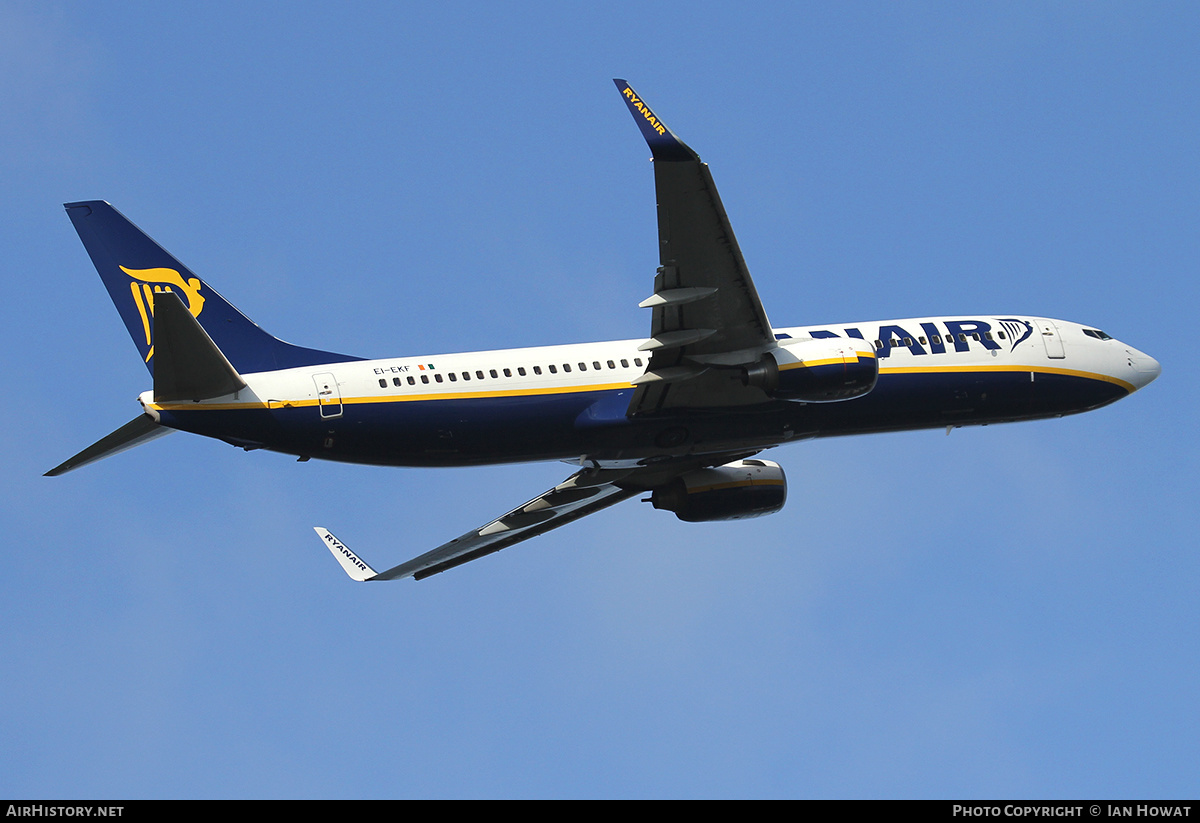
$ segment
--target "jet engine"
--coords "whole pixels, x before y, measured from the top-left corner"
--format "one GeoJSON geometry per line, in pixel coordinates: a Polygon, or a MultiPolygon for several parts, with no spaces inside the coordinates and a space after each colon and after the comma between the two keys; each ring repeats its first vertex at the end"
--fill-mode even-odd
{"type": "Polygon", "coordinates": [[[878,364],[873,347],[865,341],[854,338],[804,338],[780,341],[779,346],[771,350],[756,364],[745,369],[743,380],[745,385],[758,387],[771,396],[779,399],[809,402],[836,402],[863,396],[873,389],[878,377],[878,364]]]}
{"type": "Polygon", "coordinates": [[[650,500],[655,508],[674,512],[679,519],[689,522],[701,522],[743,519],[775,513],[784,506],[786,499],[786,480],[782,468],[774,462],[755,459],[744,459],[717,467],[692,471],[653,491],[650,500]]]}

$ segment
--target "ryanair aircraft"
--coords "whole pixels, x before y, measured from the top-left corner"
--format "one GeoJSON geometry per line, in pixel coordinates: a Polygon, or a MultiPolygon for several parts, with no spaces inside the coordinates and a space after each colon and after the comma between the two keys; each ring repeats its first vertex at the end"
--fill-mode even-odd
{"type": "Polygon", "coordinates": [[[153,388],[139,396],[143,414],[51,471],[56,476],[177,429],[212,437],[247,450],[264,449],[311,458],[378,465],[459,466],[542,460],[573,462],[579,469],[563,482],[502,516],[418,557],[379,573],[323,527],[315,530],[353,580],[421,579],[515,544],[638,494],[687,522],[746,518],[777,512],[786,502],[786,481],[780,465],[755,455],[781,444],[819,437],[996,423],[1062,416],[1105,406],[1152,382],[1161,372],[1158,361],[1094,327],[1040,317],[963,315],[778,328],[769,322],[706,164],[664,124],[623,79],[614,81],[653,153],[661,255],[652,295],[639,304],[651,312],[651,330],[647,339],[372,360],[292,345],[263,331],[105,201],[66,203],[68,214],[152,376],[153,388]]]}

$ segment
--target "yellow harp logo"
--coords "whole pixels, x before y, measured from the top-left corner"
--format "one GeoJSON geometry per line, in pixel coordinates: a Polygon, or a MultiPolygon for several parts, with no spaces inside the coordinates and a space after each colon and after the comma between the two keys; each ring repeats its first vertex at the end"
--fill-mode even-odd
{"type": "Polygon", "coordinates": [[[185,281],[178,271],[168,268],[130,269],[120,265],[120,269],[133,279],[130,284],[132,296],[141,318],[149,352],[146,357],[147,363],[153,355],[152,329],[150,320],[153,315],[154,297],[155,293],[178,291],[182,298],[186,298],[187,308],[194,317],[198,317],[201,312],[205,299],[200,293],[201,283],[198,278],[190,278],[185,281]]]}

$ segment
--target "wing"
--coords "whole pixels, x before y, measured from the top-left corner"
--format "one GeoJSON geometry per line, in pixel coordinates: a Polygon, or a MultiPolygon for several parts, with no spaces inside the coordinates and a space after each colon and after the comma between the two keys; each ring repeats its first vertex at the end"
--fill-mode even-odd
{"type": "Polygon", "coordinates": [[[653,154],[659,229],[660,265],[655,278],[655,294],[639,305],[652,309],[652,337],[640,348],[651,353],[648,371],[635,382],[638,386],[628,411],[632,415],[650,414],[667,408],[741,405],[764,402],[768,399],[760,390],[743,386],[741,367],[758,362],[764,352],[777,343],[707,165],[663,123],[624,80],[614,80],[653,154]]]}
{"type": "Polygon", "coordinates": [[[383,572],[376,572],[326,529],[315,527],[317,533],[350,576],[357,580],[389,580],[410,577],[422,579],[510,546],[622,501],[638,493],[639,487],[623,488],[615,483],[632,473],[624,470],[586,469],[573,475],[565,481],[504,515],[437,548],[383,572]]]}
{"type": "Polygon", "coordinates": [[[756,452],[752,450],[698,455],[639,466],[618,468],[590,467],[576,473],[562,483],[492,521],[413,559],[382,572],[375,570],[325,528],[314,527],[315,531],[351,578],[358,581],[399,579],[411,577],[419,580],[487,555],[566,524],[641,493],[665,485],[679,476],[695,469],[719,465],[751,456],[756,452]]]}
{"type": "MultiPolygon", "coordinates": [[[[624,80],[615,81],[654,155],[661,258],[653,295],[640,305],[652,309],[652,336],[640,349],[651,352],[648,371],[639,378],[628,414],[648,415],[666,409],[746,405],[770,400],[761,389],[746,385],[745,367],[756,364],[777,343],[706,164],[658,119],[624,80]]],[[[354,580],[421,579],[497,551],[580,518],[646,490],[656,488],[689,471],[750,456],[753,451],[700,455],[642,466],[587,469],[484,526],[384,572],[377,572],[326,529],[316,527],[316,532],[354,580]]]]}

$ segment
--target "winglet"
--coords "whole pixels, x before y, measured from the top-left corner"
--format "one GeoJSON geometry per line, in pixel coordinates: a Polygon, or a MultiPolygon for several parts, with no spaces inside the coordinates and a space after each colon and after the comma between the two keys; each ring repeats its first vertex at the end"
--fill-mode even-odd
{"type": "Polygon", "coordinates": [[[369,580],[377,576],[377,572],[362,560],[343,543],[327,530],[321,527],[314,527],[315,531],[351,578],[357,581],[364,581],[369,580]]]}
{"type": "Polygon", "coordinates": [[[620,91],[635,121],[651,149],[655,160],[670,161],[699,161],[698,155],[675,135],[654,113],[624,79],[614,79],[614,83],[620,91]]]}

